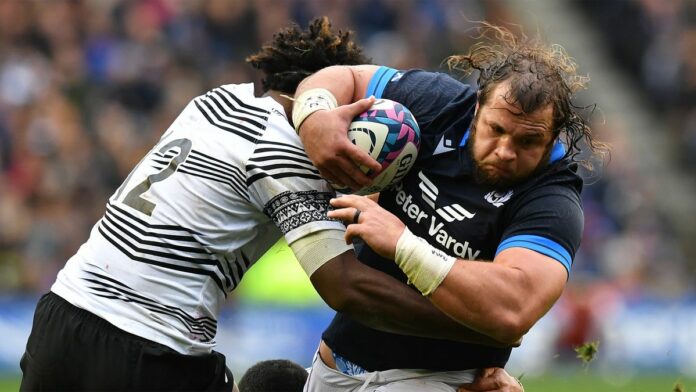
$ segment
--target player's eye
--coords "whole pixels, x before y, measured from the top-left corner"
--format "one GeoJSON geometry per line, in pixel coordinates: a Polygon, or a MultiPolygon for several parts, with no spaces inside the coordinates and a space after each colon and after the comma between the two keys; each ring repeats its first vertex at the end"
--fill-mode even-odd
{"type": "Polygon", "coordinates": [[[520,147],[525,148],[532,148],[540,144],[541,140],[540,138],[536,137],[524,137],[526,138],[521,138],[518,143],[520,147]]]}

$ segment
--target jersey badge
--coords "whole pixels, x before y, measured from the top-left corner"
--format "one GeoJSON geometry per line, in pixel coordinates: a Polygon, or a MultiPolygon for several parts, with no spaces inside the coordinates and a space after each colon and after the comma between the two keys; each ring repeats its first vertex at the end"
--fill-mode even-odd
{"type": "Polygon", "coordinates": [[[492,191],[485,195],[485,200],[490,203],[496,207],[500,207],[511,198],[513,194],[513,190],[509,190],[506,192],[492,191]]]}

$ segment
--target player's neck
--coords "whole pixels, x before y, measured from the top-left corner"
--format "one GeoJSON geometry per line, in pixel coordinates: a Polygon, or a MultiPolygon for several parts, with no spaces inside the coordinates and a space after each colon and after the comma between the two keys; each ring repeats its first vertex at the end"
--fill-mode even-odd
{"type": "Polygon", "coordinates": [[[289,121],[292,117],[292,94],[285,93],[275,90],[269,90],[263,95],[270,97],[280,104],[283,108],[287,118],[289,121]]]}

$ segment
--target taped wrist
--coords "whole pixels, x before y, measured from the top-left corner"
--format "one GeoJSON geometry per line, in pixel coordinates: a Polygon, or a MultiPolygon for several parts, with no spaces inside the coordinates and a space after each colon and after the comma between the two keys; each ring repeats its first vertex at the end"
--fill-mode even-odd
{"type": "Polygon", "coordinates": [[[292,118],[293,124],[296,131],[299,134],[300,127],[306,118],[313,113],[320,110],[330,110],[335,108],[338,106],[337,101],[333,94],[328,90],[321,88],[316,88],[306,91],[296,98],[293,105],[292,118]]]}
{"type": "Polygon", "coordinates": [[[439,286],[454,264],[456,258],[448,255],[444,252],[432,246],[424,239],[414,235],[408,228],[405,228],[396,245],[395,262],[407,276],[409,281],[425,296],[429,295],[439,286]]]}

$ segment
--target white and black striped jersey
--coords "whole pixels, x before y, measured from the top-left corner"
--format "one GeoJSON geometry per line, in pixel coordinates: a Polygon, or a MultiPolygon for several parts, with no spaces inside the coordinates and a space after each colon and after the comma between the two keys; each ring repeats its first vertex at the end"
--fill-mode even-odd
{"type": "Polygon", "coordinates": [[[87,310],[128,332],[165,345],[185,354],[209,353],[215,343],[218,310],[226,295],[236,287],[243,275],[260,256],[283,235],[290,243],[308,234],[327,229],[345,230],[341,223],[327,218],[328,201],[335,194],[307,157],[295,132],[286,119],[282,106],[269,97],[254,98],[252,84],[222,86],[192,100],[154,147],[133,170],[107,203],[105,215],[95,225],[88,240],[61,270],[52,291],[79,307],[87,310]]]}

